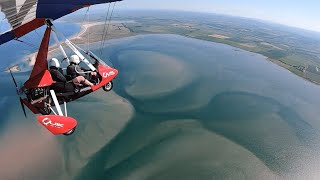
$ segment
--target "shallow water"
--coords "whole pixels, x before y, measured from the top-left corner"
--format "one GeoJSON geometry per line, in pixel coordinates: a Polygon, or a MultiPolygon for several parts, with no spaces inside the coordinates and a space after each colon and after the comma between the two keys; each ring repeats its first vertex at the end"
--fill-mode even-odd
{"type": "MultiPolygon", "coordinates": [[[[320,176],[317,163],[320,159],[319,148],[319,116],[319,87],[266,60],[265,57],[224,45],[172,35],[145,35],[109,41],[101,57],[109,60],[120,72],[114,83],[114,92],[108,93],[100,91],[68,105],[70,115],[79,121],[79,125],[74,135],[70,137],[56,137],[50,140],[50,135],[40,127],[32,129],[41,132],[57,150],[50,153],[56,159],[50,163],[54,167],[61,165],[57,172],[43,171],[45,175],[63,179],[192,179],[315,179],[320,176]]],[[[11,101],[12,105],[5,107],[6,115],[3,122],[7,122],[2,131],[3,137],[12,129],[11,120],[23,117],[22,111],[15,107],[18,99],[11,101]]],[[[8,99],[15,98],[12,88],[6,92],[11,94],[8,99]]],[[[90,48],[97,52],[99,45],[94,45],[90,48]]],[[[14,120],[19,124],[20,120],[14,120]]]]}
{"type": "Polygon", "coordinates": [[[237,179],[241,177],[248,179],[259,177],[263,179],[277,178],[318,178],[318,169],[316,163],[319,158],[319,125],[317,108],[319,104],[318,87],[269,62],[262,56],[237,49],[224,45],[195,40],[173,35],[152,35],[148,36],[140,36],[112,42],[109,49],[104,56],[110,59],[121,73],[116,81],[115,91],[130,101],[135,110],[135,115],[121,132],[108,144],[97,153],[79,175],[79,179],[88,178],[94,174],[97,178],[121,179],[168,178],[184,178],[189,177],[237,179]],[[226,148],[233,148],[235,152],[227,152],[226,148]],[[209,153],[218,149],[220,153],[209,153]],[[186,151],[185,146],[192,149],[186,151]]]}

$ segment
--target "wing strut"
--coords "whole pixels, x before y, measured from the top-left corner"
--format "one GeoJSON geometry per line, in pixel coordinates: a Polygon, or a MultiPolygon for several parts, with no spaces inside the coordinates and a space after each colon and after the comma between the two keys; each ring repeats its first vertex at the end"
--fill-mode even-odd
{"type": "Polygon", "coordinates": [[[48,68],[47,57],[48,53],[48,49],[50,37],[51,29],[50,27],[47,27],[43,38],[37,55],[36,60],[34,67],[30,76],[30,80],[31,79],[48,68]]]}

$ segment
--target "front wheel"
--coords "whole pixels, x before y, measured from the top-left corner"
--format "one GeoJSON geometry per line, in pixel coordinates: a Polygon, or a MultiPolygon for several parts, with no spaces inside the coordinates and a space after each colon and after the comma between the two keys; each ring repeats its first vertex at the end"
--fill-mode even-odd
{"type": "Polygon", "coordinates": [[[103,90],[107,92],[111,91],[113,88],[113,82],[111,81],[107,83],[107,84],[103,86],[103,90]]]}
{"type": "Polygon", "coordinates": [[[63,135],[67,136],[72,135],[75,131],[76,127],[74,128],[63,134],[63,135]]]}

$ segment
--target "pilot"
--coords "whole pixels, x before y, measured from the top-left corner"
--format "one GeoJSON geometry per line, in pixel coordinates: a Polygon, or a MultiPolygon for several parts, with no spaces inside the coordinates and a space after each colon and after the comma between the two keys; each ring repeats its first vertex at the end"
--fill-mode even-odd
{"type": "MultiPolygon", "coordinates": [[[[71,76],[72,81],[75,85],[79,85],[82,84],[88,86],[94,86],[94,84],[89,81],[89,76],[88,78],[89,73],[84,72],[89,70],[84,69],[79,66],[80,60],[79,56],[75,55],[72,55],[70,58],[70,64],[67,68],[67,75],[71,76]]],[[[92,72],[90,73],[92,76],[96,76],[96,72],[92,72]]]]}
{"type": "Polygon", "coordinates": [[[59,59],[53,58],[52,58],[49,63],[49,70],[51,74],[53,80],[57,82],[67,82],[67,80],[63,74],[63,72],[61,68],[60,69],[60,64],[58,60],[59,59]]]}

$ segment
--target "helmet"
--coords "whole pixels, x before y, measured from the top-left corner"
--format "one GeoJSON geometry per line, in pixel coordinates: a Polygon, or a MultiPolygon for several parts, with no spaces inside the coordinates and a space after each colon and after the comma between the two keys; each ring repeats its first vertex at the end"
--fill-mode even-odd
{"type": "Polygon", "coordinates": [[[79,64],[80,63],[80,59],[78,55],[72,55],[70,58],[70,62],[72,63],[79,64]]]}
{"type": "Polygon", "coordinates": [[[60,63],[59,63],[58,59],[54,58],[52,58],[49,65],[51,66],[49,67],[53,66],[59,68],[60,67],[60,63]]]}

